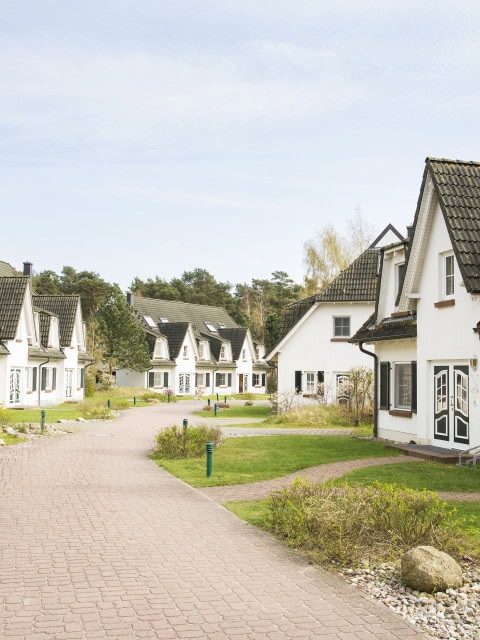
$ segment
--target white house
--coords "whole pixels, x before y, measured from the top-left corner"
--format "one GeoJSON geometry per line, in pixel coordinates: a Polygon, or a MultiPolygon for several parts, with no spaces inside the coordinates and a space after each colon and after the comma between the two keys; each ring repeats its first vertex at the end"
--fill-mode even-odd
{"type": "Polygon", "coordinates": [[[353,338],[363,349],[365,344],[374,344],[377,358],[377,434],[382,437],[403,442],[411,441],[461,450],[480,445],[480,376],[478,366],[480,323],[480,163],[427,158],[413,227],[405,256],[406,245],[385,249],[383,257],[382,283],[375,315],[353,338]],[[401,274],[398,295],[396,290],[395,273],[399,269],[401,274]]]}
{"type": "Polygon", "coordinates": [[[402,237],[390,224],[371,245],[322,292],[288,306],[284,313],[283,337],[265,358],[278,366],[278,393],[295,392],[308,396],[315,395],[319,389],[324,393],[324,402],[335,402],[341,398],[342,383],[346,379],[348,370],[356,366],[372,367],[372,361],[369,356],[353,349],[348,340],[372,313],[375,305],[378,265],[381,245],[402,237]]]}
{"type": "Polygon", "coordinates": [[[212,394],[229,395],[235,393],[266,393],[266,375],[268,368],[264,358],[264,347],[254,342],[248,329],[242,328],[221,307],[138,297],[128,293],[127,299],[144,331],[151,355],[150,368],[145,373],[122,368],[116,371],[117,385],[142,387],[165,393],[170,390],[177,395],[212,394]]]}
{"type": "Polygon", "coordinates": [[[0,276],[0,404],[8,407],[41,406],[61,403],[65,400],[83,399],[84,369],[91,358],[86,352],[84,331],[79,300],[78,296],[31,296],[31,263],[24,264],[25,276],[21,276],[10,266],[1,262],[1,273],[10,275],[0,276]]]}

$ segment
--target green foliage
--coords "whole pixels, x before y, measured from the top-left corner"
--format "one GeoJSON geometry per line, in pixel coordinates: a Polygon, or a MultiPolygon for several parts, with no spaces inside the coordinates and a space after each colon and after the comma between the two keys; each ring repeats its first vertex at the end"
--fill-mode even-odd
{"type": "Polygon", "coordinates": [[[447,504],[441,501],[436,494],[426,491],[420,492],[391,485],[376,484],[371,487],[363,488],[345,486],[336,487],[332,484],[313,484],[303,479],[297,479],[289,488],[273,493],[270,498],[269,526],[272,532],[286,540],[289,545],[304,550],[317,559],[347,565],[353,565],[365,560],[375,562],[388,560],[416,545],[431,545],[458,556],[466,544],[461,528],[447,504]]]}
{"type": "Polygon", "coordinates": [[[85,398],[90,398],[94,396],[95,392],[95,381],[94,376],[88,373],[85,375],[85,379],[84,394],[85,398]]]}
{"type": "Polygon", "coordinates": [[[81,416],[87,420],[100,419],[108,419],[113,417],[111,412],[107,405],[103,403],[99,404],[94,404],[85,402],[80,404],[80,408],[81,416]]]}
{"type": "Polygon", "coordinates": [[[139,371],[145,371],[149,366],[150,358],[144,333],[142,329],[135,319],[133,311],[118,288],[111,296],[109,300],[103,305],[98,314],[99,324],[105,355],[109,363],[110,371],[115,367],[133,369],[139,371]]]}
{"type": "Polygon", "coordinates": [[[287,411],[283,411],[268,419],[266,424],[271,425],[295,426],[324,428],[327,427],[352,427],[352,422],[345,407],[341,405],[313,405],[299,406],[287,411]]]}
{"type": "Polygon", "coordinates": [[[132,405],[132,401],[126,398],[118,397],[114,397],[110,399],[110,408],[113,410],[117,410],[117,411],[129,409],[132,405]]]}
{"type": "Polygon", "coordinates": [[[8,409],[1,407],[0,408],[0,427],[7,426],[15,422],[14,416],[14,412],[8,409]]]}
{"type": "Polygon", "coordinates": [[[197,458],[205,455],[205,446],[207,442],[213,442],[217,447],[222,438],[222,431],[218,428],[205,426],[180,428],[175,426],[159,431],[156,437],[156,448],[153,452],[153,457],[159,459],[176,459],[197,458]]]}

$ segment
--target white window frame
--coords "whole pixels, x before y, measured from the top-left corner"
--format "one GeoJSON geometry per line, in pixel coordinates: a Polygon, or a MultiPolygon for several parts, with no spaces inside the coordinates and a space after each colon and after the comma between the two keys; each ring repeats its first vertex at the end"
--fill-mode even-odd
{"type": "Polygon", "coordinates": [[[218,377],[219,387],[225,387],[227,383],[227,377],[226,373],[219,373],[219,379],[218,377]]]}
{"type": "Polygon", "coordinates": [[[446,300],[452,298],[455,294],[455,260],[453,252],[448,252],[450,253],[443,254],[443,271],[442,275],[443,285],[443,296],[446,300]]]}
{"type": "Polygon", "coordinates": [[[220,360],[226,360],[226,346],[224,345],[222,345],[220,349],[220,360]]]}
{"type": "Polygon", "coordinates": [[[197,373],[197,387],[204,387],[205,385],[204,383],[205,375],[202,371],[202,373],[197,373]]]}
{"type": "Polygon", "coordinates": [[[184,359],[188,359],[188,345],[184,345],[183,348],[183,357],[184,359]]]}
{"type": "Polygon", "coordinates": [[[333,316],[333,336],[337,338],[346,338],[350,337],[351,333],[351,316],[333,316]],[[345,328],[344,323],[345,320],[348,320],[348,333],[344,332],[345,328]],[[342,321],[340,326],[337,327],[337,321],[342,321]]]}
{"type": "Polygon", "coordinates": [[[315,394],[316,388],[316,372],[310,371],[305,371],[305,386],[304,393],[310,395],[311,395],[315,394]]]}
{"type": "Polygon", "coordinates": [[[395,264],[395,296],[397,296],[399,292],[401,281],[402,268],[405,268],[405,261],[395,264]]]}
{"type": "Polygon", "coordinates": [[[154,357],[155,358],[163,358],[165,357],[164,342],[163,340],[157,338],[155,342],[154,357]]]}
{"type": "Polygon", "coordinates": [[[412,405],[412,366],[411,362],[397,362],[393,364],[394,381],[393,382],[393,407],[398,410],[405,411],[411,411],[412,405]]]}
{"type": "Polygon", "coordinates": [[[260,375],[262,374],[254,373],[252,375],[252,383],[254,387],[260,387],[261,385],[261,379],[260,375]]]}

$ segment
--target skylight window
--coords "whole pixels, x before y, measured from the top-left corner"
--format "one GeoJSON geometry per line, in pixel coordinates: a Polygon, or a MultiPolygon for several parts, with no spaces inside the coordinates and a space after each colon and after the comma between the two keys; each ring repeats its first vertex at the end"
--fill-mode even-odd
{"type": "Polygon", "coordinates": [[[169,322],[168,318],[164,317],[161,317],[160,320],[161,323],[169,323],[169,322]]]}
{"type": "Polygon", "coordinates": [[[225,328],[225,324],[222,323],[218,323],[218,327],[222,329],[225,328]]]}
{"type": "Polygon", "coordinates": [[[149,327],[154,328],[157,326],[153,319],[149,316],[143,316],[145,321],[149,327]]]}
{"type": "Polygon", "coordinates": [[[213,323],[209,321],[205,321],[205,325],[209,331],[213,332],[217,332],[217,330],[213,323]]]}

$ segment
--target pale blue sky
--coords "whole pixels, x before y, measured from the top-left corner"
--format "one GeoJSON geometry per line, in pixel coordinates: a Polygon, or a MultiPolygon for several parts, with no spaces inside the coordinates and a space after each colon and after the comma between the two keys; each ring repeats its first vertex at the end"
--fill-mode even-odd
{"type": "Polygon", "coordinates": [[[329,222],[342,232],[358,206],[378,232],[390,221],[402,231],[413,218],[426,155],[480,161],[480,5],[479,1],[297,0],[0,0],[0,184],[2,216],[0,258],[20,267],[24,260],[33,261],[35,270],[60,269],[65,265],[92,270],[127,289],[134,276],[171,278],[196,267],[206,268],[219,280],[234,283],[269,277],[273,270],[283,270],[300,283],[303,275],[302,244],[329,222]]]}

